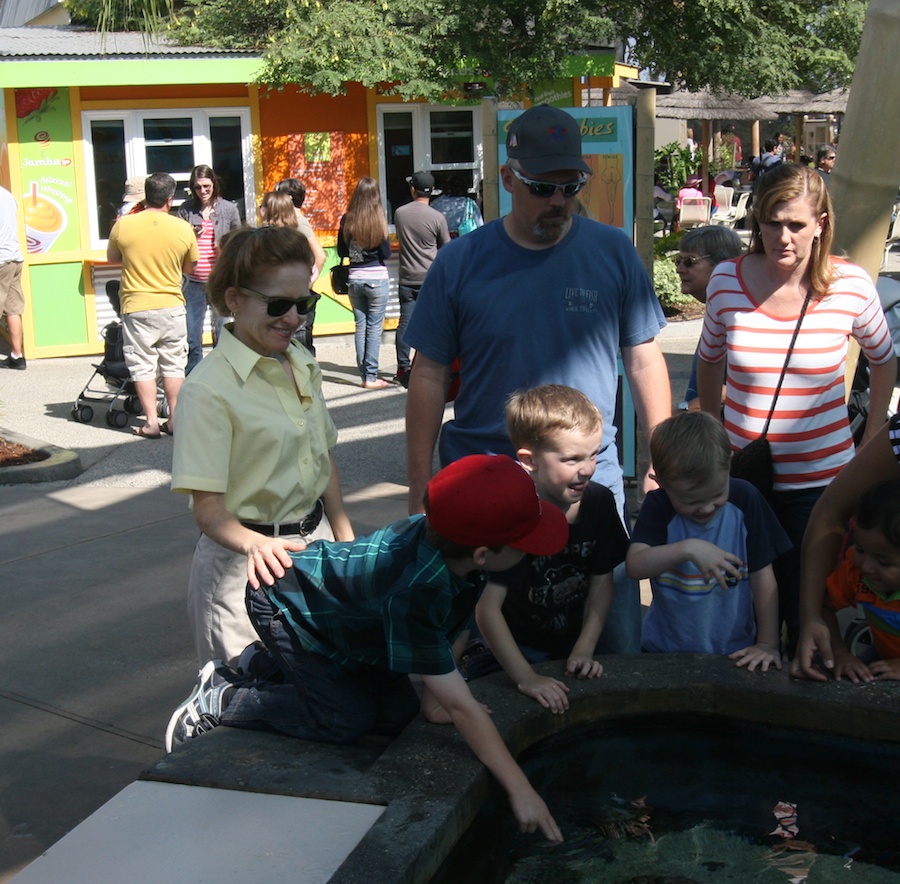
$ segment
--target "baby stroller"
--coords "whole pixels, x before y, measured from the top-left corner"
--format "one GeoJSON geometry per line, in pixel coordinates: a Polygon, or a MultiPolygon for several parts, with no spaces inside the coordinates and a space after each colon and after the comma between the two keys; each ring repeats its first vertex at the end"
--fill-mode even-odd
{"type": "MultiPolygon", "coordinates": [[[[105,402],[108,406],[106,421],[110,427],[123,428],[128,424],[129,414],[138,415],[143,411],[124,360],[123,343],[123,327],[121,321],[117,320],[110,323],[103,329],[102,336],[105,341],[103,359],[99,364],[93,365],[94,372],[74,402],[71,415],[76,422],[89,423],[94,417],[94,408],[90,403],[105,402]]],[[[106,294],[117,317],[121,316],[119,291],[120,283],[117,279],[106,282],[106,294]]],[[[168,406],[165,398],[159,390],[157,402],[157,410],[160,417],[168,417],[168,406]]]]}

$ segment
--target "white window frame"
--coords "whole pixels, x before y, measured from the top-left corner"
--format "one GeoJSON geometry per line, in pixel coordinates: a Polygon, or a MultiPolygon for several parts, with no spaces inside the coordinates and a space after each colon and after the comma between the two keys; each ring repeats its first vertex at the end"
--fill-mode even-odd
{"type": "MultiPolygon", "coordinates": [[[[246,107],[215,107],[203,108],[181,107],[165,107],[128,110],[124,109],[88,110],[81,112],[84,147],[85,178],[92,249],[106,249],[108,240],[99,236],[97,221],[96,183],[91,123],[98,120],[117,120],[123,122],[124,128],[127,177],[147,175],[144,129],[144,120],[154,118],[191,118],[193,137],[194,165],[205,164],[212,166],[212,148],[210,136],[210,120],[222,117],[237,117],[240,121],[245,204],[249,209],[256,205],[251,118],[250,109],[246,107]]],[[[187,183],[188,175],[181,171],[173,174],[179,186],[187,183]]]]}
{"type": "Polygon", "coordinates": [[[483,178],[484,166],[481,107],[477,105],[466,106],[398,102],[377,105],[378,165],[379,181],[383,203],[387,205],[384,126],[384,114],[389,113],[407,112],[412,114],[413,146],[413,166],[415,170],[432,171],[472,170],[474,183],[483,178]],[[432,163],[431,144],[431,116],[433,112],[470,113],[472,122],[473,163],[432,163]]]}

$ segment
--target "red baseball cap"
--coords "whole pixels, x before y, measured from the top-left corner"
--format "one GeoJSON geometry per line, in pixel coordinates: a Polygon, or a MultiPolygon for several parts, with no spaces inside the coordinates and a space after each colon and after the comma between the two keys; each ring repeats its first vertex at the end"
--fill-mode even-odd
{"type": "Polygon", "coordinates": [[[503,455],[471,455],[454,462],[434,476],[428,485],[428,518],[434,529],[449,540],[462,545],[496,547],[505,545],[535,555],[551,555],[561,551],[568,539],[568,523],[562,511],[553,505],[542,502],[530,475],[510,457],[503,455]]]}

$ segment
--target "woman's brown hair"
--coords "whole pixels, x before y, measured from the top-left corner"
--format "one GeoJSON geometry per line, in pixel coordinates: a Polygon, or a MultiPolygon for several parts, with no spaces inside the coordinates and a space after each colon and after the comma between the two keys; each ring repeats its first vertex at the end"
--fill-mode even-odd
{"type": "Polygon", "coordinates": [[[224,295],[230,287],[255,286],[258,275],[284,264],[301,263],[312,269],[314,262],[312,250],[306,238],[296,228],[267,226],[254,229],[242,228],[229,232],[220,240],[220,252],[206,285],[208,301],[221,316],[231,315],[224,295]]]}
{"type": "Polygon", "coordinates": [[[767,171],[759,180],[751,214],[752,232],[748,253],[764,253],[760,225],[770,219],[779,204],[801,197],[808,201],[816,218],[823,217],[821,233],[813,242],[808,269],[810,287],[814,297],[822,298],[836,277],[831,258],[831,249],[834,234],[833,221],[833,209],[825,183],[817,172],[804,165],[782,162],[767,171]]]}
{"type": "Polygon", "coordinates": [[[265,193],[260,204],[260,214],[263,225],[279,227],[299,227],[292,196],[285,192],[273,192],[265,193]]]}
{"type": "Polygon", "coordinates": [[[352,195],[344,221],[344,238],[348,243],[352,240],[362,249],[376,249],[388,236],[387,220],[381,201],[378,183],[373,177],[363,177],[359,181],[352,195]]]}

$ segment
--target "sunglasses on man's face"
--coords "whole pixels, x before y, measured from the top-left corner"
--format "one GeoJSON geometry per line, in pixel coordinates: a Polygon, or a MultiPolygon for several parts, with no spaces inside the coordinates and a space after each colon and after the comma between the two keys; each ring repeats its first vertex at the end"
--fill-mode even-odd
{"type": "Polygon", "coordinates": [[[551,197],[560,190],[565,198],[571,198],[577,195],[584,187],[587,182],[587,175],[582,175],[578,180],[561,184],[527,178],[516,170],[511,168],[515,177],[527,186],[531,194],[538,197],[547,198],[551,197]]]}
{"type": "Polygon", "coordinates": [[[309,313],[313,309],[321,296],[311,292],[301,299],[295,299],[274,297],[245,286],[238,286],[239,290],[255,297],[265,302],[268,315],[272,317],[280,317],[286,314],[294,307],[300,315],[309,313]]]}
{"type": "Polygon", "coordinates": [[[702,261],[709,258],[709,255],[697,256],[686,256],[678,255],[673,259],[676,266],[684,266],[688,268],[691,268],[698,264],[702,261]]]}

